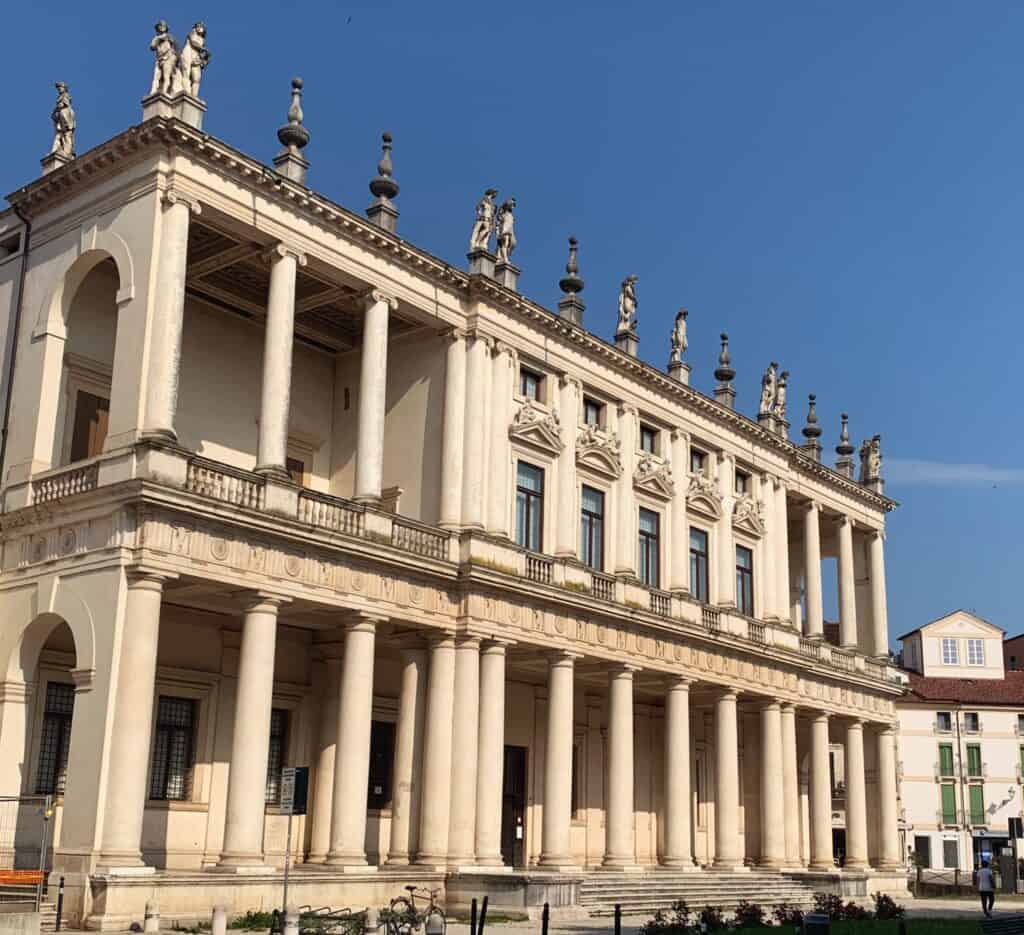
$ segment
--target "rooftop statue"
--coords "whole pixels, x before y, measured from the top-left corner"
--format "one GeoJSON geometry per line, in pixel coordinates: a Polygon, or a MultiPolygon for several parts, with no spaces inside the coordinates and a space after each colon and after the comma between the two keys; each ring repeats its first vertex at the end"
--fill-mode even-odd
{"type": "Polygon", "coordinates": [[[494,200],[497,194],[497,190],[490,188],[485,191],[483,196],[476,206],[476,219],[471,232],[470,243],[470,252],[482,250],[489,253],[490,239],[495,229],[495,207],[494,200]]]}
{"type": "Polygon", "coordinates": [[[173,85],[174,93],[182,92],[198,99],[202,75],[209,63],[210,55],[206,47],[206,28],[204,22],[200,21],[194,24],[179,55],[173,85]]]}
{"type": "Polygon", "coordinates": [[[778,386],[777,371],[778,366],[777,362],[771,362],[763,375],[761,387],[761,395],[759,409],[759,415],[768,415],[774,413],[777,401],[778,386]]]}
{"type": "Polygon", "coordinates": [[[880,477],[881,471],[882,458],[879,435],[875,435],[869,440],[865,440],[862,444],[859,451],[860,463],[860,483],[866,483],[876,480],[880,477]]]}
{"type": "Polygon", "coordinates": [[[67,85],[58,81],[55,85],[57,92],[57,99],[51,115],[54,129],[54,138],[50,152],[65,157],[74,158],[74,139],[76,127],[76,117],[72,108],[70,95],[67,85]]]}
{"type": "Polygon", "coordinates": [[[178,64],[178,44],[165,20],[161,20],[153,27],[157,32],[149,42],[149,50],[156,54],[156,61],[153,65],[153,82],[149,90],[149,94],[171,94],[171,86],[174,82],[174,70],[178,64]]]}
{"type": "Polygon", "coordinates": [[[772,413],[779,421],[785,421],[786,413],[786,405],[787,387],[789,371],[782,371],[777,381],[774,404],[772,413]]]}
{"type": "Polygon", "coordinates": [[[681,357],[688,347],[687,332],[687,324],[688,310],[682,309],[677,313],[671,336],[671,345],[670,364],[677,363],[681,363],[681,357]]]}
{"type": "Polygon", "coordinates": [[[514,210],[517,204],[515,198],[509,198],[502,204],[497,213],[496,227],[497,233],[497,258],[499,262],[509,263],[517,244],[514,229],[514,210]]]}
{"type": "Polygon", "coordinates": [[[638,277],[631,274],[624,279],[620,288],[619,305],[618,310],[619,318],[617,330],[617,334],[636,330],[637,301],[635,287],[638,277]]]}

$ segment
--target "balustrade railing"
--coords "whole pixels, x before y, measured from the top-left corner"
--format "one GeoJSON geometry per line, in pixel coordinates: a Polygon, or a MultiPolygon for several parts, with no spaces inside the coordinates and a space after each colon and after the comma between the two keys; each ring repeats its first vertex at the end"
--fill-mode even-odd
{"type": "Polygon", "coordinates": [[[552,580],[552,571],[554,562],[552,558],[533,553],[527,553],[525,557],[526,576],[531,580],[545,584],[550,584],[552,580]]]}
{"type": "Polygon", "coordinates": [[[246,471],[201,458],[191,458],[188,463],[186,477],[186,490],[218,500],[251,509],[261,509],[263,505],[264,482],[260,476],[246,471]]]}
{"type": "Polygon", "coordinates": [[[664,617],[671,617],[671,596],[667,593],[653,589],[649,591],[650,597],[650,609],[652,613],[664,617]]]}
{"type": "Polygon", "coordinates": [[[865,659],[864,666],[864,671],[867,676],[882,680],[885,676],[886,670],[885,666],[873,660],[865,659]]]}
{"type": "Polygon", "coordinates": [[[721,628],[721,619],[719,611],[711,607],[704,605],[702,608],[702,624],[707,631],[712,632],[719,632],[721,628]]]}
{"type": "Polygon", "coordinates": [[[615,577],[591,571],[591,589],[594,596],[607,601],[615,601],[615,577]]]}
{"type": "Polygon", "coordinates": [[[833,649],[831,653],[831,660],[832,664],[841,669],[851,672],[855,670],[855,660],[853,655],[833,649]]]}
{"type": "Polygon", "coordinates": [[[818,641],[808,639],[801,637],[799,641],[799,649],[801,654],[817,660],[821,659],[822,644],[818,641]]]}
{"type": "Polygon", "coordinates": [[[32,486],[32,498],[34,504],[41,504],[95,489],[98,483],[98,463],[93,463],[82,466],[72,466],[58,473],[33,481],[32,486]]]}
{"type": "Polygon", "coordinates": [[[309,525],[323,528],[346,535],[363,536],[365,528],[365,509],[360,505],[336,497],[320,494],[304,489],[299,495],[298,520],[309,525]]]}
{"type": "Polygon", "coordinates": [[[766,629],[764,624],[753,621],[748,621],[748,636],[751,641],[761,644],[767,644],[766,629]]]}
{"type": "Polygon", "coordinates": [[[396,516],[392,523],[392,544],[401,549],[423,556],[443,560],[448,558],[449,535],[405,519],[401,519],[396,516]]]}

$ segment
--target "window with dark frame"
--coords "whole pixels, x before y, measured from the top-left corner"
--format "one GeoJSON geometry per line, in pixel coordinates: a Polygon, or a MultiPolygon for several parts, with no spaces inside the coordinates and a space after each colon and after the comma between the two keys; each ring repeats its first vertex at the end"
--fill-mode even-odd
{"type": "Polygon", "coordinates": [[[744,472],[737,470],[734,477],[734,488],[737,496],[744,496],[750,493],[750,475],[744,472]]]}
{"type": "Polygon", "coordinates": [[[690,453],[690,471],[692,475],[705,474],[706,458],[706,454],[702,451],[695,448],[691,448],[690,453]]]}
{"type": "Polygon", "coordinates": [[[194,763],[195,700],[169,696],[160,696],[158,700],[157,720],[152,749],[150,777],[149,798],[153,800],[186,800],[190,794],[192,768],[194,763]]]}
{"type": "Polygon", "coordinates": [[[981,755],[981,748],[979,744],[968,744],[966,748],[967,758],[967,774],[969,778],[981,778],[983,774],[983,767],[981,755]]]}
{"type": "Polygon", "coordinates": [[[939,711],[936,716],[936,727],[939,732],[950,732],[952,729],[952,717],[951,712],[947,712],[939,711]]]}
{"type": "Polygon", "coordinates": [[[368,797],[368,809],[384,809],[391,805],[393,794],[393,768],[395,737],[395,723],[374,720],[371,725],[370,759],[368,797]]]}
{"type": "Polygon", "coordinates": [[[102,452],[108,430],[110,402],[108,398],[102,397],[84,390],[78,390],[76,394],[72,434],[69,458],[72,463],[98,455],[102,452]]]}
{"type": "Polygon", "coordinates": [[[51,794],[60,795],[64,794],[74,703],[74,688],[71,684],[56,682],[47,682],[44,713],[36,777],[36,794],[51,794]]]}
{"type": "Polygon", "coordinates": [[[640,429],[640,450],[647,453],[656,454],[658,433],[656,429],[650,426],[641,424],[640,429]]]}
{"type": "Polygon", "coordinates": [[[659,587],[659,529],[660,517],[658,513],[641,507],[639,513],[638,531],[639,543],[639,561],[638,570],[640,579],[643,584],[649,587],[655,588],[659,587]]]}
{"type": "Polygon", "coordinates": [[[583,420],[585,425],[590,425],[600,427],[602,420],[602,412],[603,408],[602,404],[593,399],[585,397],[583,403],[583,420]]]}
{"type": "Polygon", "coordinates": [[[747,547],[736,545],[736,590],[737,608],[739,612],[748,616],[754,616],[753,558],[753,551],[747,547]]]}
{"type": "Polygon", "coordinates": [[[980,730],[980,720],[977,712],[964,712],[964,730],[968,733],[978,733],[980,730]]]}
{"type": "Polygon", "coordinates": [[[542,377],[540,374],[525,367],[520,367],[519,376],[519,392],[522,397],[535,401],[540,401],[542,377]]]}
{"type": "Polygon", "coordinates": [[[542,531],[543,521],[544,469],[520,460],[517,464],[516,508],[516,541],[519,546],[535,552],[541,552],[543,543],[542,531]]]}
{"type": "Polygon", "coordinates": [[[603,492],[583,484],[581,492],[581,527],[580,540],[581,560],[587,567],[599,571],[603,570],[603,528],[605,496],[603,492]]]}
{"type": "Polygon", "coordinates": [[[266,781],[265,804],[275,806],[280,803],[282,771],[286,763],[289,720],[289,712],[284,709],[275,708],[271,710],[270,733],[268,751],[268,764],[266,781]]]}
{"type": "Polygon", "coordinates": [[[289,455],[286,459],[286,469],[293,483],[300,486],[304,486],[306,471],[306,465],[303,460],[289,455]]]}
{"type": "Polygon", "coordinates": [[[709,597],[709,569],[708,532],[691,526],[690,531],[690,587],[692,596],[699,601],[707,604],[709,597]]]}

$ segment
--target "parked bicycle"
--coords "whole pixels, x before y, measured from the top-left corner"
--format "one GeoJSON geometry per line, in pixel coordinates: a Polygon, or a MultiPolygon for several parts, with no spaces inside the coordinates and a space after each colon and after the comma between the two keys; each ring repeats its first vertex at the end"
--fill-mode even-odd
{"type": "Polygon", "coordinates": [[[409,896],[400,896],[392,899],[387,910],[383,914],[387,935],[445,935],[447,923],[445,913],[437,902],[437,897],[441,889],[426,890],[410,885],[405,887],[409,896]],[[421,901],[426,899],[426,905],[421,908],[417,901],[417,896],[421,901]]]}

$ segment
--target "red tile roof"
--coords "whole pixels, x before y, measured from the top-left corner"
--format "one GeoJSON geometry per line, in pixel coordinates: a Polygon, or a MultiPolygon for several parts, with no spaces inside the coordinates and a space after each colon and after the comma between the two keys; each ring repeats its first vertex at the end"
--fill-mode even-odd
{"type": "Polygon", "coordinates": [[[910,700],[929,702],[959,702],[975,704],[1002,704],[1024,708],[1024,671],[1010,671],[1001,679],[968,679],[925,677],[912,672],[905,672],[909,678],[910,700]]]}

